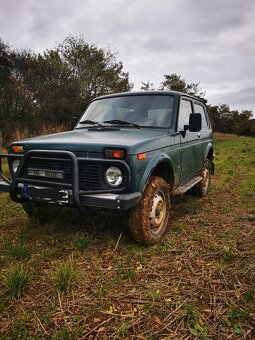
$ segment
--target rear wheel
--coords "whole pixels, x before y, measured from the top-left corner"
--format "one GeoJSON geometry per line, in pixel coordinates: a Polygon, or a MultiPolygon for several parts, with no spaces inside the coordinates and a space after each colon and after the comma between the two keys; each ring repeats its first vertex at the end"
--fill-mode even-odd
{"type": "Polygon", "coordinates": [[[57,216],[60,214],[62,208],[59,206],[49,204],[45,203],[31,202],[23,202],[22,205],[24,210],[30,218],[34,218],[39,220],[39,222],[44,223],[57,216]]]}
{"type": "Polygon", "coordinates": [[[159,177],[151,177],[146,187],[142,198],[137,206],[133,208],[130,212],[129,220],[129,224],[132,235],[135,240],[141,243],[152,245],[158,243],[163,237],[167,230],[169,222],[170,210],[170,190],[169,185],[165,182],[163,178],[159,177]]]}
{"type": "Polygon", "coordinates": [[[202,197],[206,195],[208,193],[211,182],[211,163],[209,159],[208,158],[205,162],[203,167],[200,173],[201,178],[202,176],[202,181],[201,181],[194,187],[194,191],[196,195],[202,197]]]}

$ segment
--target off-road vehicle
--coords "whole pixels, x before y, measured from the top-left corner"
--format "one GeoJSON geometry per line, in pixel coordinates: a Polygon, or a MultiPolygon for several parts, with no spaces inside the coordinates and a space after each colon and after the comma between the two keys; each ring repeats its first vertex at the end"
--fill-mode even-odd
{"type": "Polygon", "coordinates": [[[0,171],[0,191],[9,192],[11,199],[22,204],[24,209],[28,214],[42,218],[58,213],[58,208],[62,206],[75,207],[83,213],[91,212],[92,208],[101,208],[128,212],[130,229],[135,241],[150,244],[158,243],[165,233],[170,221],[170,195],[182,194],[192,188],[198,195],[203,196],[207,193],[214,170],[213,157],[212,130],[204,100],[179,92],[154,91],[156,92],[140,92],[122,93],[98,97],[93,100],[79,120],[74,119],[71,131],[32,138],[13,143],[8,150],[8,154],[0,155],[0,160],[7,156],[10,170],[10,179],[0,171]]]}

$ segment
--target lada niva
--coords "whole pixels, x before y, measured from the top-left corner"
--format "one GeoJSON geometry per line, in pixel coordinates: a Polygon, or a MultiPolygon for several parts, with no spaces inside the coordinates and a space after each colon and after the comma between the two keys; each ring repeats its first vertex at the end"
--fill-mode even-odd
{"type": "Polygon", "coordinates": [[[155,91],[153,92],[135,92],[114,94],[99,97],[93,100],[79,120],[73,119],[71,131],[32,138],[12,143],[7,154],[0,155],[0,159],[8,158],[10,177],[5,176],[0,168],[0,191],[9,192],[11,199],[21,204],[28,215],[43,218],[51,216],[61,206],[75,207],[83,214],[99,208],[128,212],[130,229],[134,239],[144,244],[155,244],[163,238],[170,221],[170,196],[182,194],[191,189],[198,195],[203,196],[208,192],[212,174],[214,174],[212,129],[206,109],[205,100],[179,92],[168,91],[155,91]]]}

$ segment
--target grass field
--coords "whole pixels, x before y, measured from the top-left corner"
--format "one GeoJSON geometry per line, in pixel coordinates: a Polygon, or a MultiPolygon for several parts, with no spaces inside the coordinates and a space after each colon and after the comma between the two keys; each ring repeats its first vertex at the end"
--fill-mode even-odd
{"type": "Polygon", "coordinates": [[[0,195],[0,267],[1,271],[0,290],[0,339],[191,339],[255,339],[255,142],[254,138],[218,137],[215,142],[216,170],[209,195],[201,200],[188,195],[172,200],[172,216],[171,227],[163,243],[152,247],[145,247],[135,243],[131,238],[127,225],[127,220],[123,216],[115,217],[99,216],[81,218],[75,211],[65,210],[51,222],[40,226],[37,220],[30,221],[20,206],[10,201],[7,194],[0,195]]]}

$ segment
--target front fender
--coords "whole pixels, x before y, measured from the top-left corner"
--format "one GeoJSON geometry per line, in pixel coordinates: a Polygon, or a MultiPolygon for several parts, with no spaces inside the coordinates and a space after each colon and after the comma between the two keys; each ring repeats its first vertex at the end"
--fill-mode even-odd
{"type": "MultiPolygon", "coordinates": [[[[171,159],[168,155],[164,154],[160,154],[151,159],[146,168],[143,175],[141,180],[140,183],[139,191],[142,192],[144,191],[146,184],[148,180],[158,165],[164,162],[166,162],[169,166],[169,167],[172,171],[173,176],[174,176],[173,163],[171,159]]],[[[176,178],[173,178],[173,182],[175,179],[176,178]]]]}

